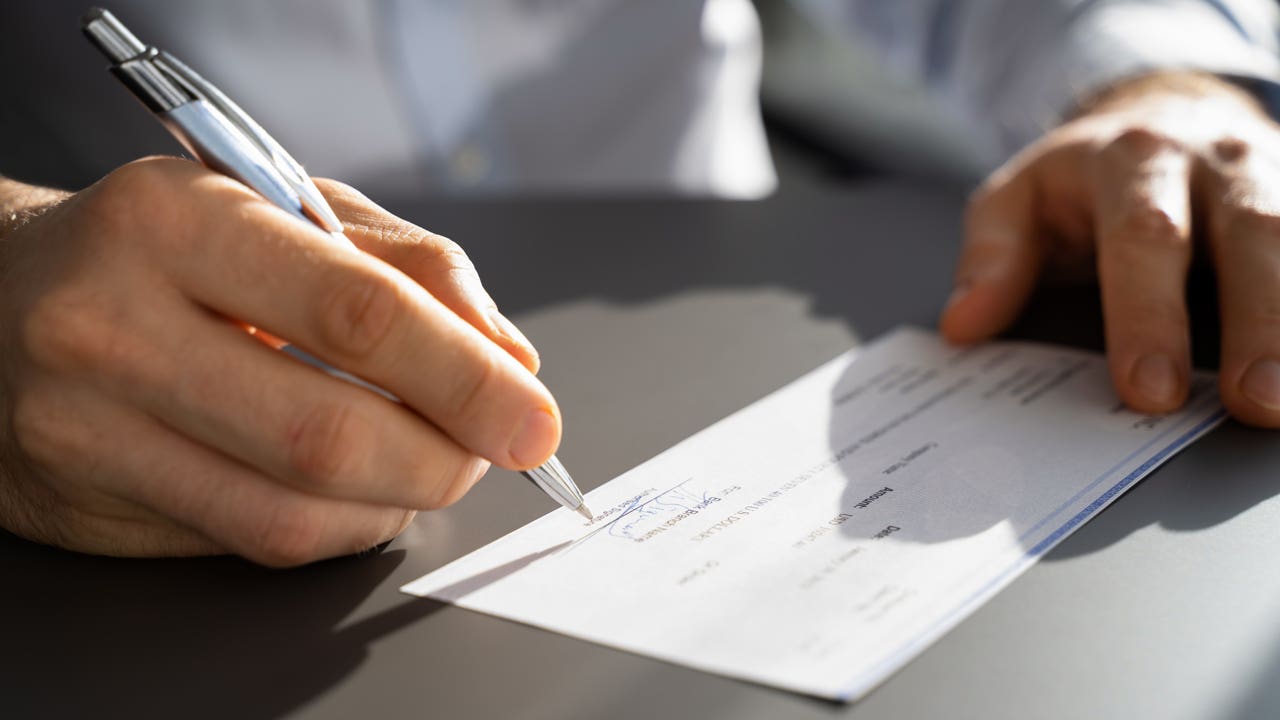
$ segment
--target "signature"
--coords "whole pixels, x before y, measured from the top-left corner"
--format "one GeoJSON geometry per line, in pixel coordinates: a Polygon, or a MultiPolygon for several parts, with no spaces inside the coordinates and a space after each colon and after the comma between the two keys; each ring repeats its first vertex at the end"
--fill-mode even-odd
{"type": "Polygon", "coordinates": [[[611,536],[642,542],[697,514],[703,509],[720,499],[709,492],[692,492],[683,487],[693,479],[689,479],[644,503],[637,504],[623,513],[607,530],[611,536]]]}
{"type": "Polygon", "coordinates": [[[639,543],[649,539],[673,527],[680,522],[699,513],[711,504],[721,501],[722,497],[743,489],[736,485],[727,486],[717,494],[709,492],[697,493],[684,488],[695,478],[691,477],[655,496],[648,497],[649,491],[640,494],[628,503],[616,506],[619,511],[618,516],[576,540],[559,554],[567,554],[599,534],[606,533],[610,536],[639,543]]]}

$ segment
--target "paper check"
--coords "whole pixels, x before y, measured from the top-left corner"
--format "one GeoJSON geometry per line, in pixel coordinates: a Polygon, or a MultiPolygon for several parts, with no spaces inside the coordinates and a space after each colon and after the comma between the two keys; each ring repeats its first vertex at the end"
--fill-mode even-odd
{"type": "Polygon", "coordinates": [[[888,677],[1145,475],[1224,418],[1211,376],[1197,376],[1185,409],[1167,416],[1142,416],[1122,408],[1111,389],[1105,361],[1100,355],[1035,344],[1004,342],[957,350],[925,331],[906,329],[836,359],[588,494],[589,505],[600,513],[590,524],[567,511],[556,511],[406,586],[403,591],[704,670],[828,698],[855,700],[888,677]]]}

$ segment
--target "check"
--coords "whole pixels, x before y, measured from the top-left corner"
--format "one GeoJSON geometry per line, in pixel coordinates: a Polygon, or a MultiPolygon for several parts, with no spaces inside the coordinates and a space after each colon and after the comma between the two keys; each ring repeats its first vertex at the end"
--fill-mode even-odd
{"type": "Polygon", "coordinates": [[[1146,474],[1224,418],[1211,376],[1197,376],[1185,409],[1163,417],[1134,414],[1117,403],[1102,356],[1050,346],[1009,342],[954,349],[924,330],[904,329],[838,358],[589,493],[589,505],[600,513],[589,523],[566,511],[556,511],[403,587],[404,591],[695,668],[828,698],[856,700],[915,656],[1146,474]]]}

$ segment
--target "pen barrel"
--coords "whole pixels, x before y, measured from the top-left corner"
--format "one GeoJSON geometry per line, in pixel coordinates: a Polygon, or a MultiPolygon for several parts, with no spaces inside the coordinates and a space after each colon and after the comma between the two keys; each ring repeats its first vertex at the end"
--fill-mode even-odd
{"type": "Polygon", "coordinates": [[[240,181],[280,208],[326,231],[337,240],[354,247],[345,236],[343,224],[305,171],[266,131],[226,95],[177,58],[141,42],[109,12],[95,7],[83,19],[84,34],[112,61],[111,72],[154,113],[175,137],[207,167],[240,181]]]}
{"type": "Polygon", "coordinates": [[[316,224],[305,212],[299,194],[281,178],[268,157],[256,146],[242,139],[240,133],[222,115],[203,101],[196,100],[157,115],[161,121],[201,163],[248,186],[272,203],[309,224],[316,224]]]}
{"type": "Polygon", "coordinates": [[[583,505],[584,499],[581,493],[569,477],[567,472],[557,458],[553,456],[546,464],[520,472],[523,476],[561,505],[571,510],[576,510],[583,505]]]}

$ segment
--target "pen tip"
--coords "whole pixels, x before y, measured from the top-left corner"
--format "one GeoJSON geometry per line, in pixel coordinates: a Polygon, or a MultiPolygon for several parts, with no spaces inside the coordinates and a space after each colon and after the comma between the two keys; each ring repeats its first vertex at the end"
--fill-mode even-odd
{"type": "Polygon", "coordinates": [[[580,504],[576,509],[577,512],[589,521],[593,521],[594,515],[592,512],[585,504],[580,504]]]}

